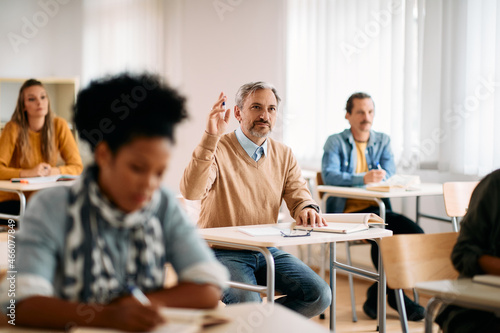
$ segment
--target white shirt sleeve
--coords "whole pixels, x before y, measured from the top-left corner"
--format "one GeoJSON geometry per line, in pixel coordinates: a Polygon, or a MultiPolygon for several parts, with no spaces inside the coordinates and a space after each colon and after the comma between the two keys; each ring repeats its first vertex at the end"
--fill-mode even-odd
{"type": "Polygon", "coordinates": [[[207,283],[215,285],[223,289],[227,288],[227,282],[229,279],[229,273],[225,266],[216,261],[210,261],[208,262],[203,262],[195,264],[185,269],[179,277],[179,281],[185,281],[197,283],[207,283]]]}
{"type": "Polygon", "coordinates": [[[5,313],[8,311],[7,306],[14,301],[16,303],[26,298],[37,295],[42,296],[52,297],[54,293],[53,285],[46,279],[40,276],[32,274],[22,274],[20,275],[7,273],[6,277],[0,284],[0,297],[1,311],[5,313]]]}

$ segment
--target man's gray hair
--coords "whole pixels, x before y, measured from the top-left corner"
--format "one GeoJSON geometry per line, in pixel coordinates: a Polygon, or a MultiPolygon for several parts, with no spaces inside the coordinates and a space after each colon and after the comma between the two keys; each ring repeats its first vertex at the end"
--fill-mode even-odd
{"type": "Polygon", "coordinates": [[[246,99],[248,96],[258,90],[265,89],[271,89],[274,94],[276,98],[277,102],[277,107],[281,100],[278,94],[276,88],[272,84],[261,81],[256,82],[252,82],[245,84],[241,86],[236,94],[235,102],[241,111],[246,99]]]}

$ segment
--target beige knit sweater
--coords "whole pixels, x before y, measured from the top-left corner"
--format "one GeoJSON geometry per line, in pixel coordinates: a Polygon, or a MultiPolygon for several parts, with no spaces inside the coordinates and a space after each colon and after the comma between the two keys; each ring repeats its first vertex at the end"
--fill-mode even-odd
{"type": "Polygon", "coordinates": [[[310,205],[316,205],[311,196],[296,160],[290,148],[269,138],[267,156],[262,156],[257,163],[247,154],[238,141],[234,132],[219,137],[205,133],[193,154],[192,158],[184,173],[180,186],[181,193],[188,200],[201,200],[201,209],[198,226],[204,228],[276,223],[282,200],[285,200],[292,217],[296,219],[303,208],[310,205]]]}

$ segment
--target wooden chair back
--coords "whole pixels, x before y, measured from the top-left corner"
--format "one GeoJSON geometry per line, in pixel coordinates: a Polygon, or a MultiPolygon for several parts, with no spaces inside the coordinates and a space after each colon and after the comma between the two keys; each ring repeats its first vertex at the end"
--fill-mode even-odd
{"type": "Polygon", "coordinates": [[[458,272],[455,270],[451,261],[451,253],[457,239],[458,232],[450,232],[448,233],[420,234],[402,234],[389,237],[383,238],[380,245],[383,263],[386,274],[388,286],[393,289],[409,289],[414,288],[416,283],[427,281],[449,279],[454,279],[458,277],[458,272]]]}
{"type": "Polygon", "coordinates": [[[466,213],[469,203],[471,195],[478,183],[477,181],[473,181],[469,182],[447,182],[443,184],[443,192],[446,214],[450,217],[463,217],[466,213]]]}
{"type": "MultiPolygon", "coordinates": [[[[324,185],[321,172],[317,172],[316,175],[316,184],[317,186],[324,185]]],[[[325,192],[322,192],[318,191],[318,196],[321,200],[325,192]]]]}

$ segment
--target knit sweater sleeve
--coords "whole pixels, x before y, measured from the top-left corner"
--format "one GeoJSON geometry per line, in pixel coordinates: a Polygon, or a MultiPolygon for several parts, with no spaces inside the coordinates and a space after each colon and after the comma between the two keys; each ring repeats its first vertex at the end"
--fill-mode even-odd
{"type": "Polygon", "coordinates": [[[2,131],[0,138],[0,179],[3,180],[20,177],[21,168],[15,168],[9,167],[11,160],[13,156],[16,144],[18,133],[18,126],[12,122],[8,122],[5,127],[2,131]]]}
{"type": "Polygon", "coordinates": [[[319,207],[313,199],[309,190],[308,189],[306,181],[302,176],[301,170],[293,154],[290,149],[289,156],[287,176],[285,180],[285,184],[283,196],[291,215],[296,220],[301,211],[306,207],[311,206],[319,212],[319,207]]]}
{"type": "Polygon", "coordinates": [[[55,124],[56,138],[57,147],[65,163],[64,165],[59,166],[61,174],[67,174],[78,175],[82,172],[83,168],[82,162],[76,142],[65,120],[61,118],[56,118],[54,124],[55,124]]]}
{"type": "Polygon", "coordinates": [[[220,136],[212,135],[205,132],[199,145],[195,149],[188,165],[184,172],[180,185],[181,194],[188,200],[199,200],[205,197],[215,181],[217,174],[217,165],[215,161],[215,155],[220,136]]]}

